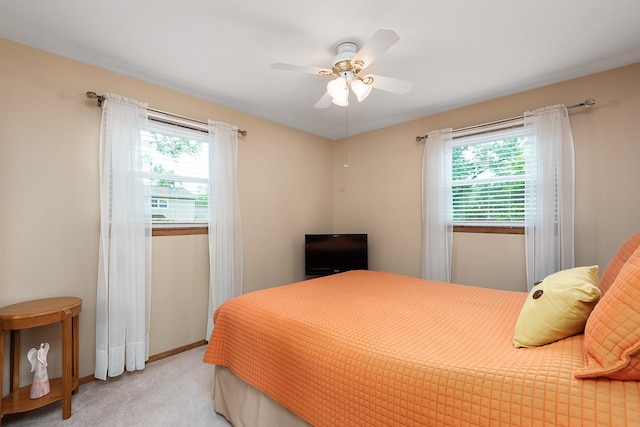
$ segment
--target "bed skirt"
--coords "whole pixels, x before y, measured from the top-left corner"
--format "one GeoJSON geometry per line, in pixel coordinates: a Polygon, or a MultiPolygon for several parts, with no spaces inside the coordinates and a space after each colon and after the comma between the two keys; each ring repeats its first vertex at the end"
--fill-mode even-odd
{"type": "Polygon", "coordinates": [[[224,366],[216,365],[215,370],[214,393],[214,408],[216,412],[222,415],[235,427],[307,427],[312,426],[273,399],[236,376],[231,370],[224,366]]]}

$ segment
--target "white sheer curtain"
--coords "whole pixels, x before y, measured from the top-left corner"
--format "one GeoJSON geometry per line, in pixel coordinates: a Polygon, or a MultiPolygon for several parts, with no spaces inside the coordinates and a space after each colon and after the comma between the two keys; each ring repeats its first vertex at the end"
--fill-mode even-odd
{"type": "Polygon", "coordinates": [[[106,94],[103,106],[100,142],[100,208],[101,212],[96,315],[96,346],[95,377],[101,379],[121,375],[125,368],[129,371],[143,369],[149,353],[148,345],[150,309],[151,265],[151,216],[148,190],[144,183],[141,137],[141,131],[147,128],[147,116],[146,105],[118,95],[106,94]]]}
{"type": "Polygon", "coordinates": [[[237,180],[237,155],[238,147],[237,128],[227,124],[209,120],[209,159],[210,171],[209,177],[211,186],[209,202],[209,246],[210,268],[209,302],[207,328],[205,340],[208,340],[213,330],[213,314],[217,307],[225,301],[242,293],[242,276],[243,268],[241,227],[237,180]]]}
{"type": "Polygon", "coordinates": [[[527,161],[534,160],[535,179],[527,180],[528,184],[525,189],[525,225],[526,271],[529,289],[533,283],[556,271],[574,267],[574,150],[567,109],[563,104],[542,108],[524,114],[525,120],[524,125],[528,135],[526,149],[529,154],[527,161]]]}
{"type": "Polygon", "coordinates": [[[429,132],[425,141],[422,169],[422,221],[423,225],[421,274],[422,278],[446,282],[451,282],[451,267],[453,228],[452,223],[451,168],[451,156],[452,128],[437,131],[429,132]]]}

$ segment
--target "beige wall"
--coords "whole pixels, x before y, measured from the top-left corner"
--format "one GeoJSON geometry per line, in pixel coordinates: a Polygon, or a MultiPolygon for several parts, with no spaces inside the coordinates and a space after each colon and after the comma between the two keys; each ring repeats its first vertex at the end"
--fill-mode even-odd
{"type": "MultiPolygon", "coordinates": [[[[78,296],[84,300],[80,323],[80,376],[93,373],[99,208],[98,146],[101,110],[84,95],[89,89],[98,93],[113,92],[148,102],[151,107],[205,120],[209,118],[234,124],[248,131],[248,136],[240,138],[238,169],[244,243],[244,283],[246,292],[303,279],[303,233],[332,228],[332,143],[328,140],[285,127],[169,90],[5,40],[0,38],[0,228],[0,306],[33,299],[64,295],[78,296]]],[[[153,237],[153,283],[150,340],[150,354],[156,354],[201,340],[205,334],[207,315],[208,249],[206,236],[153,237]]],[[[49,356],[51,376],[59,375],[59,327],[53,326],[24,332],[22,342],[24,362],[28,348],[47,340],[53,346],[49,356]]],[[[22,363],[22,384],[31,383],[27,363],[22,363]]],[[[8,378],[5,374],[4,393],[8,390],[8,378]]]]}
{"type": "MultiPolygon", "coordinates": [[[[456,128],[516,116],[536,108],[560,103],[571,105],[594,97],[598,103],[593,109],[571,109],[570,118],[575,147],[576,191],[575,240],[577,265],[597,264],[604,268],[619,246],[636,231],[640,230],[640,200],[637,196],[640,172],[640,63],[614,70],[478,104],[353,137],[338,142],[334,151],[335,230],[367,232],[370,236],[370,268],[416,276],[420,275],[421,219],[421,171],[423,144],[415,141],[415,137],[429,131],[450,127],[456,128]],[[344,144],[347,144],[350,168],[344,168],[344,144]]],[[[454,282],[506,289],[525,290],[524,240],[522,236],[488,235],[456,233],[454,237],[453,272],[452,278],[454,282]]]]}

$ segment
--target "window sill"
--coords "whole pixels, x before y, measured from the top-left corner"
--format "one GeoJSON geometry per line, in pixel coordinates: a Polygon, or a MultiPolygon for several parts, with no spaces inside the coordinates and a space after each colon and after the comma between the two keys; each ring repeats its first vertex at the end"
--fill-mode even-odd
{"type": "Polygon", "coordinates": [[[208,225],[178,226],[158,226],[154,225],[152,231],[152,236],[168,236],[191,235],[199,235],[208,234],[208,225]]]}
{"type": "Polygon", "coordinates": [[[524,234],[524,226],[473,226],[453,225],[453,232],[470,233],[477,233],[500,234],[524,234]]]}

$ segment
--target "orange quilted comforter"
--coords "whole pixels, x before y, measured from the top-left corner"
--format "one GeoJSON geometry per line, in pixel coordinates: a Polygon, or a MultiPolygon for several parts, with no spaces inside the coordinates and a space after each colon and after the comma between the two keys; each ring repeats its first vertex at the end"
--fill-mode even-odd
{"type": "Polygon", "coordinates": [[[542,347],[527,349],[512,347],[514,324],[527,294],[428,281],[394,274],[369,271],[355,271],[255,292],[227,301],[214,313],[215,327],[205,354],[205,362],[227,366],[238,376],[315,426],[441,426],[445,425],[526,426],[609,426],[640,425],[640,382],[601,379],[577,380],[572,373],[584,364],[581,334],[542,347]]]}

